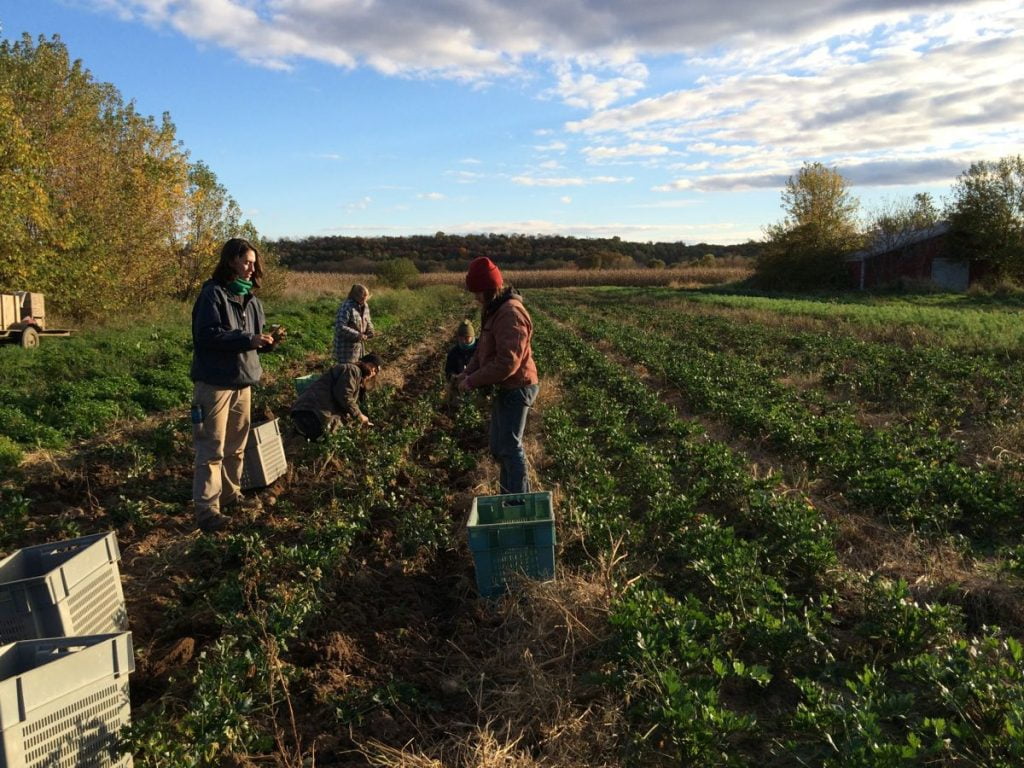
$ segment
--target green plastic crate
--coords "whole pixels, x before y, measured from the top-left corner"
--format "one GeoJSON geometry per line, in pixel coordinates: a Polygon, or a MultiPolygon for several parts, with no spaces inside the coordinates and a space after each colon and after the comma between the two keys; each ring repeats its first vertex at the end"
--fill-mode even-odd
{"type": "Polygon", "coordinates": [[[301,395],[319,378],[320,374],[316,373],[294,378],[294,386],[297,395],[301,395]]]}
{"type": "Polygon", "coordinates": [[[555,531],[550,492],[533,493],[475,497],[467,526],[468,544],[473,556],[478,590],[482,597],[494,597],[506,592],[509,580],[517,573],[538,581],[555,579],[555,531]]]}

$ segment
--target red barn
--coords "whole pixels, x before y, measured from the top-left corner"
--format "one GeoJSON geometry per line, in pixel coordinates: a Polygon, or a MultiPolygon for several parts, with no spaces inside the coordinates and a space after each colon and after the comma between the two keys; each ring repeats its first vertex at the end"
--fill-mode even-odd
{"type": "Polygon", "coordinates": [[[949,223],[944,221],[927,228],[892,236],[870,248],[854,253],[847,257],[846,262],[853,285],[860,289],[877,287],[905,278],[921,280],[930,280],[940,287],[952,291],[964,291],[982,274],[979,263],[956,258],[951,251],[949,234],[951,227],[949,223]]]}

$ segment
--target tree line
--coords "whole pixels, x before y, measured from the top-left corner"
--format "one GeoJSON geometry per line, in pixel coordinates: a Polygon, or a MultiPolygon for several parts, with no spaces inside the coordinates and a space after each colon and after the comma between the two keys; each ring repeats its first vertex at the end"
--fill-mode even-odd
{"type": "Polygon", "coordinates": [[[757,279],[764,286],[799,288],[848,287],[845,256],[864,248],[897,249],[911,234],[946,220],[949,225],[949,257],[982,262],[990,280],[1024,284],[1024,157],[1017,155],[990,161],[977,161],[959,175],[942,209],[926,192],[907,199],[886,201],[866,216],[862,216],[858,200],[851,194],[849,183],[839,171],[819,163],[806,163],[787,183],[781,195],[784,219],[766,228],[766,239],[756,261],[757,279]]]}
{"type": "Polygon", "coordinates": [[[166,112],[159,120],[138,113],[133,102],[125,100],[113,85],[96,81],[79,60],[72,61],[59,36],[34,40],[27,33],[20,40],[0,42],[0,291],[29,290],[48,294],[48,305],[69,317],[95,316],[134,307],[162,297],[191,297],[212,271],[223,241],[235,235],[261,242],[252,222],[242,221],[239,207],[206,163],[193,161],[176,137],[174,125],[166,112]]]}
{"type": "Polygon", "coordinates": [[[298,270],[362,273],[379,271],[382,264],[398,259],[412,261],[419,272],[453,271],[465,269],[466,263],[477,256],[487,256],[504,268],[517,269],[556,269],[571,266],[587,269],[644,266],[670,266],[714,258],[752,259],[762,246],[754,241],[731,246],[702,243],[687,245],[681,242],[629,242],[616,237],[592,239],[553,235],[497,234],[479,234],[459,235],[438,232],[433,235],[394,237],[359,237],[329,236],[274,240],[270,244],[282,264],[298,270]]]}

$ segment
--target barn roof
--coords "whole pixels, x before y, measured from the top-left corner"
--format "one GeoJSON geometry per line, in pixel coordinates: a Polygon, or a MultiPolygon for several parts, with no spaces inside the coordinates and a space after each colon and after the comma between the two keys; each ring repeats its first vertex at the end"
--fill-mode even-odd
{"type": "Polygon", "coordinates": [[[900,234],[891,238],[887,238],[873,246],[850,254],[846,257],[846,261],[859,261],[887,253],[900,251],[909,246],[947,234],[951,229],[951,223],[947,221],[941,221],[929,227],[900,234]]]}

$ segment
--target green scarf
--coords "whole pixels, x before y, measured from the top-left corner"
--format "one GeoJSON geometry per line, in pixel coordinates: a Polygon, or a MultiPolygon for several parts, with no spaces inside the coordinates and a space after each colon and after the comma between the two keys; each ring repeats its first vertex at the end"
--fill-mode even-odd
{"type": "Polygon", "coordinates": [[[244,296],[250,292],[253,285],[251,281],[240,278],[236,278],[235,280],[227,284],[226,288],[231,294],[244,296]]]}

